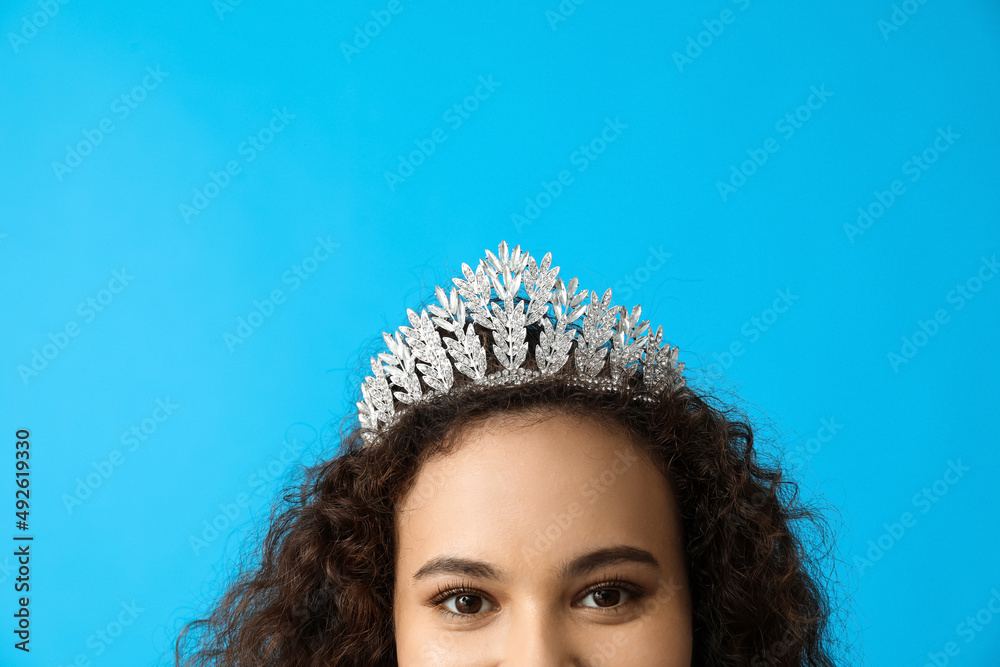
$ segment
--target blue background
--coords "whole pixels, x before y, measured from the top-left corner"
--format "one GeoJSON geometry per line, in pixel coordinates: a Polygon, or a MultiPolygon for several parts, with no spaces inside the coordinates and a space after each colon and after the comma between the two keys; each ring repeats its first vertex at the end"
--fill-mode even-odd
{"type": "Polygon", "coordinates": [[[12,650],[13,557],[0,557],[1,663],[68,665],[82,655],[95,666],[167,663],[173,635],[216,591],[244,539],[294,466],[324,453],[321,433],[354,411],[357,366],[433,289],[504,239],[540,256],[551,251],[564,277],[580,276],[583,288],[615,287],[616,303],[640,303],[700,379],[738,394],[770,429],[808,497],[822,497],[836,509],[839,571],[850,606],[845,636],[871,665],[922,665],[955,641],[954,665],[994,665],[1000,655],[1000,617],[972,632],[961,623],[985,609],[999,583],[996,482],[997,335],[1000,313],[998,201],[1000,6],[988,1],[769,3],[758,1],[567,3],[482,3],[372,2],[318,4],[55,2],[6,2],[2,14],[0,137],[0,251],[2,492],[3,544],[13,535],[13,432],[32,430],[32,653],[12,650]],[[121,617],[130,624],[108,644],[96,637],[121,617]],[[908,511],[911,525],[897,538],[890,530],[908,511]],[[258,323],[239,336],[240,318],[258,323]],[[858,227],[859,206],[874,216],[858,227]],[[946,476],[950,462],[968,470],[946,476]]]}

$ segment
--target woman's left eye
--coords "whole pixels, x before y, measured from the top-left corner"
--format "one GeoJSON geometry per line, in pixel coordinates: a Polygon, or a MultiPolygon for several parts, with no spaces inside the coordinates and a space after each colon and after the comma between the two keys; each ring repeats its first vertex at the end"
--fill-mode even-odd
{"type": "Polygon", "coordinates": [[[630,600],[634,595],[630,592],[624,589],[608,587],[595,590],[584,596],[581,601],[581,606],[596,608],[605,608],[614,607],[630,600]]]}

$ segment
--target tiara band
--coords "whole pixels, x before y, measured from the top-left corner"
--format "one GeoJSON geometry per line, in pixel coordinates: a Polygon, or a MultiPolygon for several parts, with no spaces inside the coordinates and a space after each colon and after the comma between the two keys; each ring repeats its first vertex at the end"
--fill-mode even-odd
{"type": "Polygon", "coordinates": [[[363,401],[356,403],[363,439],[373,443],[379,430],[392,425],[406,406],[452,391],[456,371],[473,380],[470,386],[513,386],[552,376],[571,360],[574,373],[563,376],[568,382],[611,391],[616,390],[621,382],[641,371],[643,396],[647,400],[685,386],[677,348],[663,343],[662,326],[651,335],[648,321],[639,321],[642,307],[611,306],[612,289],[608,288],[600,299],[595,291],[579,291],[576,277],[565,283],[557,277],[560,267],[551,267],[551,252],[538,261],[517,246],[511,252],[504,240],[495,255],[489,249],[474,271],[467,263],[462,265],[463,278],[455,277],[449,294],[436,285],[437,303],[417,312],[406,310],[410,326],[403,326],[391,335],[382,332],[388,349],[371,358],[372,376],[367,376],[361,386],[363,401]],[[490,352],[502,369],[487,375],[487,351],[475,329],[476,324],[491,331],[494,341],[490,352]],[[527,328],[537,323],[541,328],[533,353],[538,370],[522,367],[529,351],[527,328]]]}

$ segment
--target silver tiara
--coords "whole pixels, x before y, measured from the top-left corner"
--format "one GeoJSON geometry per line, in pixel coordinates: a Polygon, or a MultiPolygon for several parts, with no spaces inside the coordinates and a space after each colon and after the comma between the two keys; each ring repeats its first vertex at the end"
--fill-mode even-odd
{"type": "Polygon", "coordinates": [[[576,277],[565,283],[556,277],[560,267],[551,267],[551,253],[547,253],[539,263],[518,245],[510,253],[504,240],[495,254],[488,250],[474,271],[467,263],[462,265],[463,278],[452,278],[455,285],[448,294],[439,285],[434,288],[439,303],[417,312],[406,310],[410,326],[403,326],[391,335],[382,333],[388,349],[371,358],[372,373],[361,385],[363,401],[357,403],[363,436],[371,443],[379,429],[394,423],[400,408],[452,390],[456,370],[473,380],[473,385],[517,385],[558,372],[573,356],[573,373],[566,380],[612,391],[626,378],[642,370],[642,383],[648,398],[684,386],[683,363],[677,364],[678,349],[662,342],[662,326],[651,336],[648,320],[640,322],[641,307],[610,306],[612,292],[609,287],[600,299],[595,291],[579,291],[576,277]],[[475,323],[491,331],[494,341],[491,352],[503,368],[487,375],[487,350],[474,328],[475,323]],[[527,327],[540,323],[541,329],[534,354],[538,371],[521,367],[528,354],[527,327]],[[597,378],[607,366],[607,378],[597,378]]]}

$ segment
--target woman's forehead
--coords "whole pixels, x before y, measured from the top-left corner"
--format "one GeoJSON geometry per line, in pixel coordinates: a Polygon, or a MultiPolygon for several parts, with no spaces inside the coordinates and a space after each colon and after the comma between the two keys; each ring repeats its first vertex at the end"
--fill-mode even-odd
{"type": "Polygon", "coordinates": [[[469,430],[460,446],[447,455],[430,460],[419,470],[415,484],[399,508],[397,524],[401,554],[406,550],[425,555],[452,550],[457,544],[478,553],[522,553],[525,547],[535,550],[541,535],[552,558],[577,552],[597,541],[635,545],[661,552],[679,539],[679,517],[669,483],[626,436],[570,416],[557,416],[525,426],[469,430]],[[550,548],[554,537],[558,538],[558,548],[550,548]]]}
{"type": "Polygon", "coordinates": [[[447,454],[431,458],[421,467],[416,476],[416,486],[430,482],[442,486],[440,493],[460,493],[460,489],[472,486],[492,487],[497,494],[506,488],[525,493],[541,485],[541,490],[577,489],[580,482],[605,480],[604,486],[610,486],[609,480],[621,478],[659,480],[659,475],[642,449],[623,432],[590,419],[564,414],[554,414],[542,419],[497,419],[463,431],[447,454]]]}

